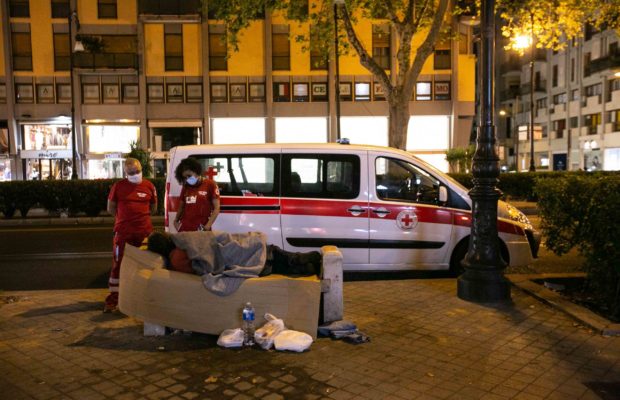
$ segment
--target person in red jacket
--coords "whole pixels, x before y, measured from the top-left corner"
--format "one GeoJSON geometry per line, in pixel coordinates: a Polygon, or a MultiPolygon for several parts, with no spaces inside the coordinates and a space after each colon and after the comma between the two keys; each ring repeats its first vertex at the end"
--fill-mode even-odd
{"type": "Polygon", "coordinates": [[[150,214],[157,210],[157,196],[155,186],[149,181],[142,178],[142,169],[138,160],[133,158],[126,158],[124,166],[124,170],[127,177],[115,183],[112,187],[108,198],[107,209],[109,213],[115,217],[113,247],[113,260],[108,284],[110,292],[105,301],[104,312],[116,311],[118,306],[118,292],[120,273],[120,267],[126,242],[139,248],[143,241],[153,230],[150,214]]]}
{"type": "Polygon", "coordinates": [[[220,212],[220,193],[217,185],[212,179],[204,179],[202,176],[202,166],[199,161],[194,158],[189,157],[181,161],[175,170],[175,177],[182,186],[180,197],[179,208],[175,217],[174,225],[178,232],[182,232],[202,230],[211,230],[212,226],[220,212]]]}

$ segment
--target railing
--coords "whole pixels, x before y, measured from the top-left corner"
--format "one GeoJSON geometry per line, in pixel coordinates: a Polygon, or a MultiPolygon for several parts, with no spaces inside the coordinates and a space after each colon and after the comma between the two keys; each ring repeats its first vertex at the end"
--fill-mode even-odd
{"type": "Polygon", "coordinates": [[[138,10],[139,14],[164,15],[176,15],[199,14],[201,11],[201,0],[138,0],[138,10]]]}
{"type": "Polygon", "coordinates": [[[78,68],[105,69],[124,69],[128,68],[133,69],[138,69],[138,58],[136,54],[132,53],[76,53],[74,56],[74,66],[78,68]]]}
{"type": "MultiPolygon", "coordinates": [[[[546,80],[541,80],[537,82],[535,82],[534,88],[534,92],[547,92],[547,84],[546,80]]],[[[530,92],[530,83],[526,83],[526,84],[521,85],[520,89],[521,91],[521,95],[529,94],[530,92]]]]}
{"type": "Polygon", "coordinates": [[[510,88],[508,89],[500,92],[500,101],[503,101],[510,100],[514,99],[521,94],[520,89],[518,88],[510,88]]]}
{"type": "Polygon", "coordinates": [[[586,66],[584,70],[586,76],[592,75],[591,74],[618,67],[620,67],[620,51],[611,54],[607,56],[603,57],[590,61],[589,65],[586,66]]]}

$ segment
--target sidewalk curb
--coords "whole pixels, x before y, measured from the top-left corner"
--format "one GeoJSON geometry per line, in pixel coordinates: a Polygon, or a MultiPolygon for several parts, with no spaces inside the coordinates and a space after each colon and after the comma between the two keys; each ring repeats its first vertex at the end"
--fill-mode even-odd
{"type": "Polygon", "coordinates": [[[574,273],[554,273],[532,274],[509,274],[505,276],[513,285],[530,295],[558,310],[570,316],[582,324],[605,336],[620,336],[620,323],[614,323],[598,315],[584,307],[573,303],[562,296],[562,295],[543,286],[533,282],[534,279],[559,278],[576,278],[585,277],[586,273],[576,272],[574,273]]]}
{"type": "MultiPolygon", "coordinates": [[[[108,216],[100,216],[98,217],[51,217],[29,218],[22,218],[0,219],[0,227],[25,226],[38,226],[61,225],[84,225],[107,224],[114,224],[114,217],[108,216]]],[[[152,216],[151,218],[153,225],[163,225],[164,221],[164,216],[152,216]]]]}

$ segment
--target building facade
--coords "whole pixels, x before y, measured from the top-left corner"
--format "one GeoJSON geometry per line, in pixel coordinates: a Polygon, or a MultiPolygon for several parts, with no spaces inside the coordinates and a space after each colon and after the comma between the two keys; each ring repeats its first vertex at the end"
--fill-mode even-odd
{"type": "Polygon", "coordinates": [[[597,31],[586,25],[583,38],[573,40],[561,51],[537,49],[534,53],[534,80],[530,79],[530,65],[531,49],[526,50],[522,57],[498,45],[499,61],[497,87],[499,116],[498,129],[505,156],[503,162],[506,169],[524,171],[529,170],[532,153],[530,146],[530,89],[534,92],[534,143],[533,159],[536,170],[620,170],[620,60],[619,37],[614,30],[597,31]]]}
{"type": "MultiPolygon", "coordinates": [[[[309,32],[308,24],[292,23],[280,15],[267,14],[242,32],[238,51],[232,52],[225,47],[225,27],[221,21],[202,17],[200,0],[0,0],[1,36],[0,55],[0,179],[68,179],[75,168],[79,177],[88,179],[121,177],[123,156],[133,143],[151,152],[156,176],[166,174],[168,150],[177,145],[211,143],[328,142],[337,140],[336,105],[340,105],[340,136],[354,143],[388,145],[388,108],[380,87],[354,54],[339,56],[340,99],[335,99],[335,62],[326,62],[292,38],[309,32]]],[[[410,106],[411,113],[407,149],[447,171],[445,152],[450,147],[468,145],[474,114],[475,80],[472,24],[463,18],[450,22],[461,39],[437,45],[419,77],[410,106]]],[[[383,20],[359,20],[356,27],[359,37],[388,72],[395,69],[395,38],[383,20]]]]}

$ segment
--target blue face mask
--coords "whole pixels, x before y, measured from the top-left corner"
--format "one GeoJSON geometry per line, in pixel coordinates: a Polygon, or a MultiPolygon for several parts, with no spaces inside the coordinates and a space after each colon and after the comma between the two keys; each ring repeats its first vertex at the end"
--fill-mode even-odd
{"type": "Polygon", "coordinates": [[[187,178],[186,179],[186,183],[193,186],[194,185],[198,182],[198,178],[195,176],[191,176],[187,178]]]}

